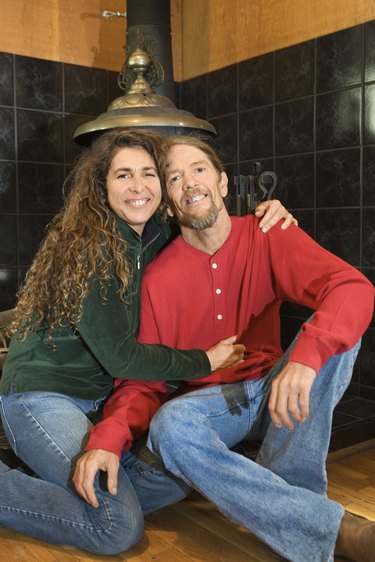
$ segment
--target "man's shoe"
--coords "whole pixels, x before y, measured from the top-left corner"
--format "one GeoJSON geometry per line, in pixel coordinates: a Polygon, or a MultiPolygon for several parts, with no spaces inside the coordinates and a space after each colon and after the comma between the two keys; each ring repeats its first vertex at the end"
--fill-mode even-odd
{"type": "Polygon", "coordinates": [[[344,557],[355,562],[375,562],[375,522],[366,519],[347,512],[345,512],[339,531],[335,551],[335,555],[344,557]]]}

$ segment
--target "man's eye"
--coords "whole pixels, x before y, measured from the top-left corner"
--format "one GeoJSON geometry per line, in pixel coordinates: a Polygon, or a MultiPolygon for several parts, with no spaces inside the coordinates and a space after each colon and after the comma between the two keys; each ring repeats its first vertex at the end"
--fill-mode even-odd
{"type": "Polygon", "coordinates": [[[200,168],[196,168],[196,171],[199,173],[201,173],[205,171],[205,168],[203,167],[198,167],[200,168]]]}
{"type": "Polygon", "coordinates": [[[157,177],[157,174],[154,172],[147,172],[146,171],[145,176],[152,177],[157,177]]]}
{"type": "Polygon", "coordinates": [[[174,176],[173,176],[169,178],[169,182],[170,184],[175,183],[179,180],[181,176],[177,175],[176,175],[174,176]]]}
{"type": "Polygon", "coordinates": [[[127,173],[122,173],[118,175],[117,178],[120,179],[125,179],[129,178],[129,174],[127,173]]]}

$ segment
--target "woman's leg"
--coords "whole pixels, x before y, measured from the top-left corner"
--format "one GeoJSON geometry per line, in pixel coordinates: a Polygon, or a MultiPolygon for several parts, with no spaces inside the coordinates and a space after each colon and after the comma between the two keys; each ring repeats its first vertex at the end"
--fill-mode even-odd
{"type": "Polygon", "coordinates": [[[43,392],[12,393],[1,397],[2,419],[9,440],[15,452],[40,478],[36,478],[2,465],[0,469],[0,524],[40,539],[59,544],[69,544],[96,553],[106,555],[119,553],[131,547],[140,539],[143,529],[143,515],[135,493],[126,474],[120,470],[117,496],[111,496],[97,477],[95,489],[100,505],[94,509],[77,494],[71,481],[75,460],[80,453],[91,425],[87,415],[98,406],[91,401],[79,400],[58,394],[43,392]]]}

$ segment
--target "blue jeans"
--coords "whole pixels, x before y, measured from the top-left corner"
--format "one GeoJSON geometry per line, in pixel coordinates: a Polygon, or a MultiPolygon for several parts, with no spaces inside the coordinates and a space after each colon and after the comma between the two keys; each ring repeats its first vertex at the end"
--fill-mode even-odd
{"type": "Polygon", "coordinates": [[[51,392],[26,392],[16,393],[12,391],[7,395],[1,396],[1,412],[4,428],[13,450],[35,473],[37,478],[16,469],[10,469],[0,461],[0,524],[31,536],[57,544],[69,544],[97,554],[108,555],[120,553],[137,543],[143,533],[143,512],[148,512],[183,499],[189,488],[183,483],[179,484],[174,477],[141,460],[132,452],[125,453],[121,460],[122,467],[119,471],[117,496],[110,495],[98,474],[95,485],[96,493],[100,504],[97,509],[90,506],[76,493],[71,478],[76,460],[85,444],[91,425],[88,415],[99,409],[100,401],[82,400],[51,392]]]}
{"type": "Polygon", "coordinates": [[[151,424],[148,442],[149,448],[163,459],[166,468],[214,503],[221,512],[234,522],[246,527],[279,554],[292,562],[331,562],[344,510],[341,505],[328,499],[326,493],[327,481],[325,464],[330,439],[333,410],[350,382],[354,363],[359,347],[359,342],[353,349],[341,355],[332,357],[320,371],[314,382],[310,396],[310,414],[308,420],[294,429],[276,428],[270,421],[267,406],[272,381],[284,365],[288,351],[269,374],[261,380],[244,382],[202,389],[174,399],[167,403],[158,411],[151,424]],[[264,439],[256,462],[234,452],[229,449],[244,439],[264,439]]]}

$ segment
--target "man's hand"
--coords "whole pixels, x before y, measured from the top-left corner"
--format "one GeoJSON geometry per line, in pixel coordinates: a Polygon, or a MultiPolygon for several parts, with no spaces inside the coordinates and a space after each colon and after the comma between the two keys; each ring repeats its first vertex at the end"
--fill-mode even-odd
{"type": "Polygon", "coordinates": [[[100,449],[95,449],[86,453],[78,460],[73,478],[73,481],[77,491],[88,503],[94,507],[98,507],[99,503],[95,494],[94,487],[95,474],[100,470],[107,472],[107,484],[108,490],[112,495],[116,495],[117,491],[117,478],[119,466],[119,459],[117,455],[108,451],[100,449]]]}
{"type": "Polygon", "coordinates": [[[311,388],[316,377],[315,370],[302,364],[295,362],[289,362],[274,380],[272,384],[272,388],[269,400],[269,410],[272,420],[276,427],[280,427],[284,426],[290,429],[294,429],[294,425],[290,416],[292,416],[296,422],[301,423],[306,420],[309,414],[309,401],[311,388]]]}
{"type": "Polygon", "coordinates": [[[281,227],[283,229],[287,229],[292,223],[298,226],[298,221],[294,218],[292,214],[288,212],[286,208],[283,206],[279,200],[271,200],[262,202],[256,207],[255,212],[256,217],[263,217],[259,223],[259,227],[261,228],[263,232],[266,232],[275,225],[276,225],[279,220],[283,218],[284,221],[281,227]]]}
{"type": "Polygon", "coordinates": [[[241,344],[235,344],[237,336],[233,336],[221,341],[207,351],[206,352],[210,362],[212,371],[227,368],[238,364],[243,361],[245,346],[241,344]]]}

